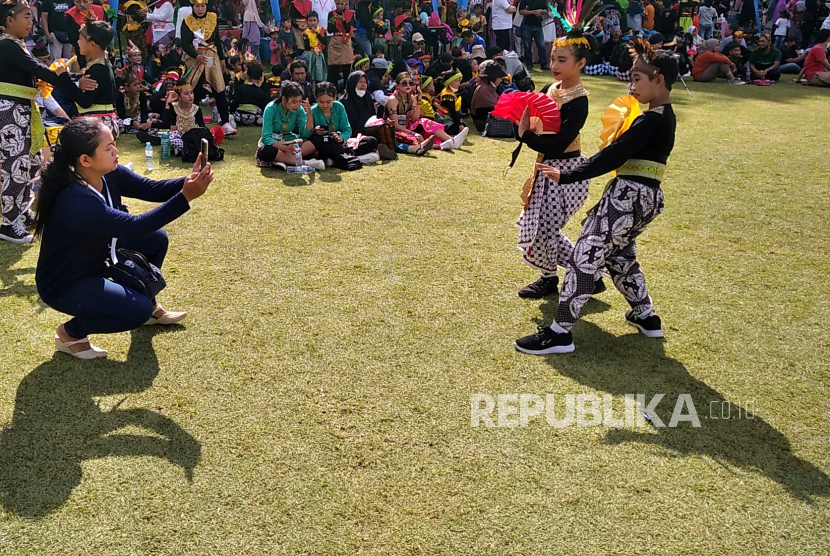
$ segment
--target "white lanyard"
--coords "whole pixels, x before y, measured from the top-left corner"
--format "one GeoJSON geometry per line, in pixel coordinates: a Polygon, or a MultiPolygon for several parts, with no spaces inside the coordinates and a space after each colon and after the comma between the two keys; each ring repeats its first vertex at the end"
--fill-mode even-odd
{"type": "MultiPolygon", "coordinates": [[[[111,208],[115,208],[107,185],[105,180],[103,180],[103,188],[106,192],[107,196],[105,199],[103,194],[93,187],[85,180],[83,178],[76,174],[76,176],[82,185],[100,197],[105,204],[111,208]]],[[[112,264],[117,264],[116,247],[117,238],[112,238],[110,244],[111,258],[112,264]]]]}

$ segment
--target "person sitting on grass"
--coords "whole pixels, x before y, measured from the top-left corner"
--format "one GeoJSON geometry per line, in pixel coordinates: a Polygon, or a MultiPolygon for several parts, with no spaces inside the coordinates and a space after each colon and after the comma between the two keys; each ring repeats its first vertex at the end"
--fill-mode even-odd
{"type": "Polygon", "coordinates": [[[304,164],[312,167],[317,171],[322,171],[326,168],[323,161],[309,157],[316,153],[316,148],[312,142],[308,140],[311,134],[307,126],[307,121],[311,107],[308,101],[303,98],[303,88],[293,81],[282,82],[280,99],[270,102],[266,107],[263,116],[262,134],[257,146],[256,159],[260,167],[277,167],[287,171],[287,166],[295,164],[295,146],[299,145],[304,164]]]}
{"type": "Polygon", "coordinates": [[[362,164],[371,164],[379,161],[381,157],[375,152],[378,144],[376,138],[367,136],[351,139],[352,131],[345,108],[340,102],[336,100],[337,90],[333,83],[322,81],[316,87],[317,102],[311,109],[312,118],[307,118],[307,128],[310,134],[310,140],[316,148],[319,157],[342,170],[352,170],[360,168],[360,164],[353,164],[353,157],[356,156],[362,164]]]}
{"type": "Polygon", "coordinates": [[[192,85],[181,81],[174,90],[168,91],[165,107],[159,119],[152,121],[151,130],[142,130],[136,133],[137,139],[143,144],[148,142],[157,146],[161,144],[161,140],[158,134],[160,130],[169,130],[168,136],[170,141],[172,154],[180,157],[184,146],[183,136],[193,129],[206,127],[200,107],[194,103],[195,95],[192,85]]]}
{"type": "MultiPolygon", "coordinates": [[[[454,141],[444,130],[444,126],[421,116],[420,108],[421,96],[420,90],[408,72],[401,72],[396,79],[396,91],[386,102],[386,110],[395,125],[396,135],[396,141],[410,145],[421,145],[435,139],[442,141],[434,147],[443,150],[451,150],[454,146],[454,141]],[[414,95],[412,89],[416,89],[414,95]]],[[[464,137],[460,135],[462,143],[464,137]]]]}
{"type": "Polygon", "coordinates": [[[253,64],[248,67],[246,81],[236,88],[233,100],[229,108],[237,125],[248,126],[262,125],[262,117],[264,109],[270,100],[270,95],[261,85],[263,70],[259,64],[253,64]]]}
{"type": "MultiPolygon", "coordinates": [[[[368,95],[368,80],[365,73],[361,71],[355,71],[349,75],[344,92],[339,101],[343,106],[353,134],[358,135],[367,135],[366,123],[371,119],[377,119],[377,110],[374,100],[368,95]]],[[[397,154],[383,143],[377,143],[376,148],[381,160],[397,160],[397,154]]]]}
{"type": "Polygon", "coordinates": [[[799,74],[804,66],[804,62],[807,56],[808,52],[798,53],[797,42],[794,37],[787,37],[781,49],[782,55],[782,63],[778,69],[781,74],[799,74]]]}
{"type": "Polygon", "coordinates": [[[751,74],[753,80],[764,80],[777,81],[781,75],[778,69],[781,63],[781,51],[772,46],[772,40],[769,34],[763,33],[758,41],[758,47],[750,56],[749,63],[751,74]]]}
{"type": "Polygon", "coordinates": [[[476,128],[479,132],[483,132],[485,128],[489,114],[494,109],[499,98],[498,87],[507,75],[503,68],[496,61],[488,60],[481,64],[479,82],[473,94],[470,105],[470,112],[476,128]]]}
{"type": "Polygon", "coordinates": [[[137,251],[160,269],[167,253],[169,239],[162,227],[187,212],[191,202],[205,192],[214,176],[210,163],[202,164],[201,154],[188,177],[161,181],[155,181],[139,176],[118,163],[118,150],[112,133],[99,118],[83,117],[71,121],[62,129],[53,159],[44,170],[40,189],[35,234],[41,237],[41,247],[35,275],[39,295],[47,306],[75,317],[56,328],[55,349],[81,359],[93,359],[107,356],[107,351],[92,346],[88,335],[129,331],[146,324],[176,324],[186,317],[186,313],[166,311],[157,301],[136,290],[105,278],[106,261],[111,251],[111,242],[116,242],[116,247],[137,251]],[[141,215],[132,215],[125,211],[121,196],[163,204],[141,215]]]}
{"type": "Polygon", "coordinates": [[[827,58],[827,49],[830,44],[830,29],[820,29],[816,35],[816,43],[810,50],[805,60],[804,68],[798,78],[799,81],[802,75],[806,78],[808,85],[826,87],[830,86],[830,62],[827,58]]]}
{"type": "Polygon", "coordinates": [[[707,39],[702,46],[702,52],[698,55],[693,68],[693,77],[695,82],[713,82],[719,77],[723,77],[727,79],[730,84],[737,85],[743,84],[736,74],[737,70],[737,66],[726,56],[717,52],[718,44],[717,39],[707,39]]]}

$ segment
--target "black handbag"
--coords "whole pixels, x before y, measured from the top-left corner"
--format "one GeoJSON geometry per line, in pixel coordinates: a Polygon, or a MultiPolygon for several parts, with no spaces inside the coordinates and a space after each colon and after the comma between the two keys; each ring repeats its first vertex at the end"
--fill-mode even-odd
{"type": "Polygon", "coordinates": [[[152,300],[167,286],[159,268],[149,262],[143,254],[132,250],[115,248],[115,240],[113,240],[110,257],[105,261],[105,277],[123,286],[136,290],[152,300]]]}
{"type": "Polygon", "coordinates": [[[500,138],[512,138],[515,136],[514,125],[511,120],[495,117],[490,114],[487,118],[484,131],[481,136],[500,138]]]}

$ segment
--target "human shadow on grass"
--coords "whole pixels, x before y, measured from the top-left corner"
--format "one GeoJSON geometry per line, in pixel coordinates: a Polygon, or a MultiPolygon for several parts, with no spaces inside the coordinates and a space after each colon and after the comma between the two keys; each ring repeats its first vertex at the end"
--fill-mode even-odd
{"type": "Polygon", "coordinates": [[[681,456],[708,456],[717,462],[762,473],[785,488],[792,495],[808,503],[813,496],[830,497],[830,477],[814,465],[794,455],[788,438],[753,412],[765,410],[762,406],[754,405],[749,413],[738,410],[739,404],[744,411],[748,400],[729,400],[717,391],[691,375],[682,363],[666,355],[664,341],[645,337],[636,332],[618,338],[589,322],[582,320],[574,327],[574,340],[577,349],[573,354],[548,356],[548,363],[559,373],[591,388],[621,397],[627,394],[644,394],[646,405],[657,393],[665,396],[654,411],[666,427],[652,427],[647,431],[625,428],[608,429],[604,441],[612,445],[633,442],[655,445],[681,456]],[[698,429],[687,422],[680,422],[676,428],[667,427],[680,394],[690,394],[701,425],[698,429]]]}
{"type": "Polygon", "coordinates": [[[317,172],[308,175],[294,174],[289,174],[286,172],[279,169],[267,168],[261,168],[261,175],[268,179],[281,179],[286,186],[290,186],[292,187],[313,185],[315,182],[317,172]]]}
{"type": "Polygon", "coordinates": [[[20,260],[31,246],[12,244],[4,241],[0,241],[0,287],[0,297],[16,296],[28,299],[33,302],[42,304],[40,301],[35,284],[25,284],[23,278],[28,275],[33,275],[35,270],[33,267],[12,269],[10,268],[20,260]]]}
{"type": "Polygon", "coordinates": [[[132,342],[126,362],[104,360],[80,361],[59,353],[30,372],[18,387],[12,421],[4,427],[0,436],[0,504],[5,510],[26,518],[41,518],[61,507],[82,480],[82,465],[84,461],[112,456],[153,456],[165,459],[183,468],[187,479],[192,480],[193,471],[201,457],[201,444],[171,419],[148,409],[119,409],[126,396],[108,411],[100,408],[100,397],[141,392],[149,388],[159,372],[159,364],[152,345],[153,334],[169,332],[159,327],[145,327],[132,332],[132,342]],[[152,432],[155,436],[115,433],[125,426],[135,426],[152,432]]]}

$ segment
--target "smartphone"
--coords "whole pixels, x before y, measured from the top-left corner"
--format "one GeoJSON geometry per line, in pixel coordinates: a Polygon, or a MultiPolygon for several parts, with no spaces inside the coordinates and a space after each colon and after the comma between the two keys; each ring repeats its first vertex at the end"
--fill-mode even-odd
{"type": "Polygon", "coordinates": [[[208,163],[208,154],[209,144],[207,139],[203,138],[201,141],[201,148],[203,167],[208,163]]]}

